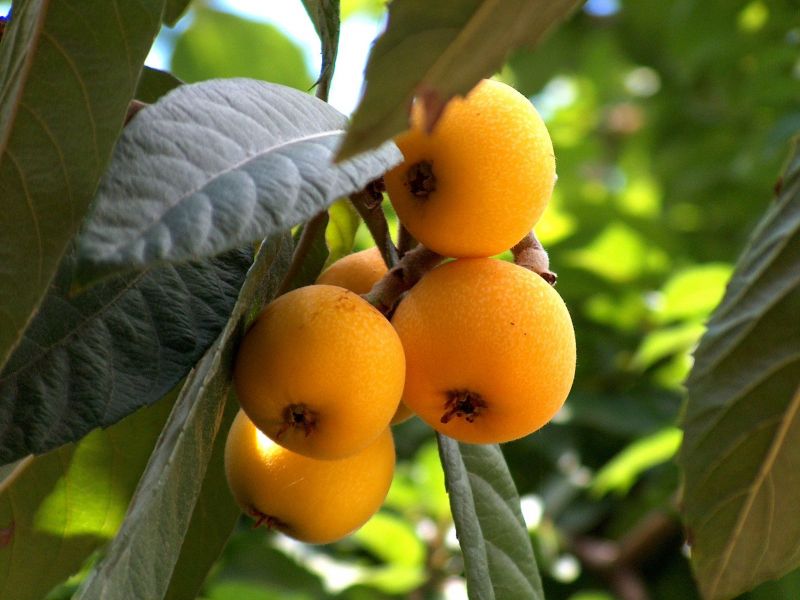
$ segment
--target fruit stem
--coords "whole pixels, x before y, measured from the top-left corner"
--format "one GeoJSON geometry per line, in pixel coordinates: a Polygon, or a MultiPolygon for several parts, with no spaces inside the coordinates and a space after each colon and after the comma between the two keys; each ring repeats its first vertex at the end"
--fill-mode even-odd
{"type": "Polygon", "coordinates": [[[469,423],[473,423],[478,416],[486,409],[487,404],[480,394],[467,390],[453,390],[447,392],[448,399],[445,403],[445,411],[440,420],[444,425],[455,417],[459,418],[463,418],[469,423]]]}
{"type": "Polygon", "coordinates": [[[328,222],[328,215],[327,211],[322,211],[305,223],[292,256],[292,260],[275,296],[279,296],[289,291],[296,286],[294,280],[301,271],[306,261],[307,257],[312,250],[316,240],[319,235],[323,235],[328,222]]]}
{"type": "Polygon", "coordinates": [[[388,268],[394,267],[399,261],[398,252],[392,241],[386,219],[382,208],[383,194],[385,187],[383,178],[379,178],[370,183],[362,190],[350,196],[350,200],[356,210],[364,221],[378,248],[388,268]]]}
{"type": "Polygon", "coordinates": [[[381,279],[375,285],[369,293],[363,296],[366,300],[388,317],[392,312],[401,295],[410,289],[429,271],[441,262],[445,258],[420,244],[408,251],[398,263],[381,279]]]}
{"type": "Polygon", "coordinates": [[[511,249],[514,257],[514,263],[538,274],[551,285],[555,285],[557,281],[557,274],[549,270],[549,259],[547,253],[533,232],[531,231],[511,249]]]}

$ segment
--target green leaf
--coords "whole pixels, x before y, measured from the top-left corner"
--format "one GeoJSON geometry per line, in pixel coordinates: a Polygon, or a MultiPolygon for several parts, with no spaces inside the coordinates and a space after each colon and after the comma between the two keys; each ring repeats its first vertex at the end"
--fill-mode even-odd
{"type": "Polygon", "coordinates": [[[116,271],[142,267],[161,261],[180,262],[197,256],[211,256],[293,226],[320,212],[338,198],[357,191],[402,159],[393,143],[344,163],[334,164],[331,157],[343,134],[346,118],[325,102],[284,86],[236,78],[182,86],[158,102],[140,111],[127,127],[116,148],[114,157],[78,243],[82,282],[116,271]]]}
{"type": "Polygon", "coordinates": [[[682,353],[688,353],[697,342],[705,330],[702,324],[695,322],[688,322],[673,326],[656,329],[645,336],[631,361],[633,368],[643,370],[666,358],[682,353]]]}
{"type": "Polygon", "coordinates": [[[535,45],[552,26],[566,17],[577,4],[579,0],[459,0],[447,2],[429,2],[422,0],[396,0],[389,5],[389,22],[386,30],[373,47],[366,69],[366,87],[364,95],[352,119],[352,125],[338,155],[339,159],[347,158],[376,146],[406,129],[410,104],[415,96],[423,97],[430,114],[439,114],[445,103],[455,95],[464,95],[482,79],[500,68],[510,50],[518,47],[535,45]]]}
{"type": "Polygon", "coordinates": [[[182,80],[192,82],[215,78],[246,77],[282,84],[305,91],[314,84],[301,49],[279,29],[269,24],[256,22],[224,12],[203,7],[194,10],[191,25],[176,41],[171,61],[171,71],[182,80]]]}
{"type": "Polygon", "coordinates": [[[109,426],[141,407],[157,401],[182,379],[208,348],[225,325],[253,256],[249,250],[237,250],[209,260],[162,267],[111,279],[77,296],[71,296],[73,253],[68,256],[33,322],[0,376],[0,464],[11,461],[30,453],[40,453],[79,439],[98,426],[109,426]]]}
{"type": "Polygon", "coordinates": [[[732,269],[730,265],[721,263],[709,263],[695,266],[684,270],[672,277],[663,287],[656,311],[656,315],[659,321],[663,323],[679,319],[687,319],[699,317],[705,317],[715,308],[722,298],[728,281],[731,275],[732,269]]]}
{"type": "Polygon", "coordinates": [[[528,532],[522,516],[518,495],[501,450],[498,445],[480,445],[462,444],[438,433],[439,448],[454,521],[464,559],[469,598],[485,600],[516,600],[523,598],[534,600],[545,600],[528,532]]]}
{"type": "Polygon", "coordinates": [[[282,279],[291,257],[291,238],[285,234],[275,236],[264,243],[243,287],[228,324],[188,378],[149,462],[119,533],[109,546],[106,554],[84,582],[76,595],[76,600],[101,599],[162,598],[167,591],[198,499],[224,412],[226,397],[231,386],[230,374],[236,345],[242,334],[249,312],[271,297],[282,279]]]}
{"type": "Polygon", "coordinates": [[[326,229],[329,218],[326,211],[315,217],[299,228],[295,235],[296,252],[303,252],[303,261],[282,287],[283,292],[289,290],[313,284],[321,272],[329,255],[326,240],[326,229]]]}
{"type": "Polygon", "coordinates": [[[134,97],[138,100],[145,103],[153,103],[173,89],[181,85],[183,83],[170,73],[153,68],[145,67],[138,82],[134,97]]]}
{"type": "Polygon", "coordinates": [[[316,30],[321,42],[321,52],[322,56],[321,67],[318,83],[319,87],[318,98],[327,99],[329,87],[333,76],[338,48],[340,25],[340,13],[339,0],[303,0],[303,4],[316,30]]]}
{"type": "Polygon", "coordinates": [[[166,0],[163,18],[163,23],[171,27],[177,23],[186,11],[192,0],[166,0]]]}
{"type": "Polygon", "coordinates": [[[800,566],[800,520],[796,519],[800,498],[800,310],[800,150],[796,145],[783,178],[783,190],[765,215],[736,266],[724,299],[712,317],[695,355],[695,364],[687,383],[689,398],[684,421],[684,443],[679,460],[685,479],[683,509],[692,548],[692,564],[703,594],[708,600],[727,599],[800,566]]]}
{"type": "MultiPolygon", "coordinates": [[[[233,530],[241,513],[228,488],[224,465],[225,435],[217,435],[206,473],[179,556],[164,600],[181,600],[197,597],[211,567],[219,557],[233,530]]],[[[227,433],[239,408],[235,401],[227,401],[219,430],[227,433]]]]}
{"type": "Polygon", "coordinates": [[[591,485],[591,492],[597,496],[602,496],[610,492],[614,492],[620,495],[626,494],[643,473],[649,469],[672,459],[680,447],[682,432],[678,429],[670,427],[657,432],[634,442],[625,448],[598,471],[591,485]]]}
{"type": "Polygon", "coordinates": [[[331,264],[346,255],[352,252],[357,230],[361,222],[359,215],[349,200],[342,199],[333,203],[329,208],[329,222],[326,232],[326,239],[329,250],[329,255],[326,266],[331,264]]]}
{"type": "Polygon", "coordinates": [[[0,549],[0,597],[18,600],[39,600],[53,587],[80,569],[83,562],[90,554],[113,537],[122,520],[134,489],[177,395],[177,391],[150,407],[140,410],[108,429],[94,431],[77,444],[70,444],[43,455],[26,457],[18,466],[14,476],[0,484],[0,530],[11,533],[0,549]]]}
{"type": "Polygon", "coordinates": [[[49,285],[95,191],[121,128],[144,61],[160,23],[164,0],[110,3],[105,0],[85,0],[65,3],[40,0],[14,2],[14,15],[4,32],[0,53],[0,195],[4,208],[0,224],[0,369],[5,364],[47,291],[49,285]]]}

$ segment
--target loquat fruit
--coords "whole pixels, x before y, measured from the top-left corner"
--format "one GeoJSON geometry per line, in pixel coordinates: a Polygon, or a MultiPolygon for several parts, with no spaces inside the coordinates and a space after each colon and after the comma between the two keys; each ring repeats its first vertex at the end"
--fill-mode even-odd
{"type": "Polygon", "coordinates": [[[566,307],[557,292],[538,275],[520,266],[490,258],[453,260],[432,270],[402,299],[392,321],[402,341],[406,356],[406,381],[403,400],[414,412],[438,431],[461,441],[473,443],[498,443],[513,440],[533,432],[549,421],[565,401],[574,377],[576,358],[574,330],[566,307]]]}
{"type": "Polygon", "coordinates": [[[238,352],[234,369],[234,384],[241,407],[258,428],[279,444],[297,453],[319,459],[340,459],[356,453],[374,441],[388,425],[398,406],[404,385],[405,363],[402,345],[391,324],[381,313],[358,295],[341,287],[328,285],[313,285],[294,290],[276,299],[263,310],[245,336],[238,352]]]}
{"type": "Polygon", "coordinates": [[[424,107],[418,103],[413,106],[410,129],[396,138],[395,142],[403,153],[405,162],[385,174],[387,192],[400,220],[414,237],[433,251],[449,257],[487,257],[503,252],[521,240],[539,219],[551,196],[555,181],[555,161],[551,138],[541,118],[529,100],[510,86],[494,80],[483,80],[463,98],[456,98],[449,102],[432,133],[424,131],[424,107]]]}
{"type": "Polygon", "coordinates": [[[390,429],[385,429],[374,442],[359,452],[345,459],[333,461],[312,459],[293,452],[271,441],[240,410],[227,437],[225,451],[225,469],[229,486],[236,501],[245,513],[255,518],[257,525],[266,525],[300,541],[318,544],[328,543],[341,539],[361,526],[380,508],[390,487],[395,465],[395,449],[390,429]]]}

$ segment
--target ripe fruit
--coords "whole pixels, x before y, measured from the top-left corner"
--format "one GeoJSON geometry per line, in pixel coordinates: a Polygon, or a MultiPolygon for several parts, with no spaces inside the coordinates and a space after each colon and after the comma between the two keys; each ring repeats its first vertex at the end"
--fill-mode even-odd
{"type": "MultiPolygon", "coordinates": [[[[377,282],[389,271],[377,247],[373,247],[346,256],[338,260],[328,267],[317,279],[318,284],[338,285],[358,294],[367,294],[377,282]]],[[[410,418],[414,414],[401,402],[391,420],[392,425],[400,423],[410,418]]]]}
{"type": "Polygon", "coordinates": [[[259,429],[279,444],[300,454],[320,459],[340,459],[360,451],[376,439],[388,425],[398,406],[403,389],[405,364],[402,346],[392,326],[381,313],[356,294],[338,286],[314,285],[294,290],[278,298],[264,309],[246,335],[238,352],[234,373],[234,381],[239,401],[243,409],[259,429]]]}
{"type": "Polygon", "coordinates": [[[371,290],[375,283],[387,273],[388,269],[377,247],[373,247],[362,251],[350,254],[338,260],[329,266],[317,279],[317,284],[337,285],[358,294],[366,294],[371,290]]]}
{"type": "Polygon", "coordinates": [[[376,441],[360,452],[345,459],[334,461],[321,461],[305,457],[277,445],[259,431],[241,410],[234,421],[226,442],[225,453],[225,468],[230,489],[243,511],[256,519],[258,525],[265,524],[301,541],[322,544],[341,539],[362,525],[379,509],[389,489],[395,465],[394,445],[390,429],[385,429],[376,441]]]}
{"type": "Polygon", "coordinates": [[[448,104],[431,134],[424,132],[423,106],[416,104],[412,113],[411,128],[395,140],[405,157],[404,162],[385,175],[386,186],[392,203],[401,221],[412,235],[430,249],[442,255],[456,257],[483,257],[495,255],[511,247],[524,237],[538,220],[551,196],[555,180],[555,162],[552,144],[545,125],[529,100],[511,87],[493,80],[483,80],[464,99],[456,98],[448,104]]]}
{"type": "Polygon", "coordinates": [[[404,402],[419,416],[440,432],[462,441],[474,443],[497,443],[516,439],[534,431],[549,421],[562,405],[572,384],[575,368],[575,338],[570,316],[560,296],[539,276],[524,268],[498,260],[485,258],[458,260],[443,264],[426,275],[402,300],[393,318],[393,323],[403,343],[406,355],[407,371],[404,402]]]}

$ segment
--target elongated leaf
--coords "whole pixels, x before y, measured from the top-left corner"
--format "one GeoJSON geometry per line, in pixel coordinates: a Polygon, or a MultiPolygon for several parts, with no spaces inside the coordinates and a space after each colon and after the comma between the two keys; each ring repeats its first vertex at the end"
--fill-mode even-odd
{"type": "Polygon", "coordinates": [[[528,532],[523,519],[516,489],[499,446],[461,444],[443,435],[438,435],[439,450],[445,473],[445,480],[456,530],[464,557],[469,598],[485,600],[517,600],[523,598],[534,600],[545,600],[528,532]]]}
{"type": "Polygon", "coordinates": [[[0,487],[0,528],[11,533],[0,547],[0,597],[18,600],[39,600],[56,585],[77,571],[88,556],[112,537],[121,523],[132,494],[176,397],[175,392],[152,406],[135,413],[108,429],[94,431],[78,443],[64,446],[41,456],[25,458],[12,479],[5,481],[0,487]]]}
{"type": "Polygon", "coordinates": [[[79,439],[98,426],[109,426],[141,407],[157,401],[184,377],[225,326],[253,254],[244,250],[231,252],[210,260],[160,268],[111,279],[76,297],[69,296],[73,261],[71,254],[65,261],[41,309],[0,377],[0,463],[9,462],[30,453],[42,453],[65,443],[79,439]]]}
{"type": "Polygon", "coordinates": [[[297,232],[295,239],[297,251],[303,251],[305,256],[302,263],[296,271],[284,285],[286,291],[314,283],[321,272],[329,255],[326,237],[326,228],[328,224],[329,218],[327,213],[322,213],[304,225],[302,229],[297,232]]]}
{"type": "Polygon", "coordinates": [[[187,380],[143,476],[120,532],[110,545],[106,555],[86,579],[76,595],[76,600],[99,599],[106,600],[138,598],[159,599],[167,592],[211,457],[215,439],[220,432],[220,426],[230,385],[230,373],[235,345],[243,332],[248,312],[271,297],[279,284],[290,260],[292,246],[289,235],[277,235],[264,244],[243,288],[228,324],[187,380]]]}
{"type": "Polygon", "coordinates": [[[0,226],[0,370],[9,357],[44,296],[68,244],[79,225],[103,173],[120,130],[144,60],[160,24],[164,0],[110,3],[106,0],[82,0],[78,2],[49,2],[45,0],[14,1],[14,15],[5,31],[0,49],[0,197],[3,205],[0,226]]]}
{"type": "Polygon", "coordinates": [[[318,97],[327,99],[330,85],[333,76],[338,48],[340,25],[340,0],[303,0],[303,4],[316,30],[321,42],[321,52],[322,58],[320,75],[317,83],[319,87],[318,97]]]}
{"type": "Polygon", "coordinates": [[[182,82],[170,73],[153,68],[145,67],[139,79],[135,93],[135,98],[140,101],[146,103],[152,103],[156,101],[168,92],[182,84],[182,82]]]}
{"type": "Polygon", "coordinates": [[[183,15],[191,2],[191,0],[166,0],[166,5],[164,10],[163,21],[167,26],[174,26],[183,15]]]}
{"type": "Polygon", "coordinates": [[[464,95],[481,79],[499,69],[508,53],[515,48],[535,45],[548,30],[572,11],[580,0],[458,0],[447,2],[429,2],[425,0],[395,0],[389,6],[389,22],[386,30],[373,47],[366,69],[366,88],[338,157],[344,159],[374,147],[406,129],[411,101],[417,95],[422,97],[431,115],[438,115],[446,102],[455,95],[464,95]]]}
{"type": "Polygon", "coordinates": [[[329,105],[306,94],[282,86],[236,78],[182,86],[157,103],[142,110],[124,131],[107,176],[103,181],[91,215],[79,241],[80,272],[84,281],[112,271],[137,268],[161,261],[180,261],[199,256],[209,256],[296,225],[327,207],[334,199],[358,190],[400,160],[401,154],[391,142],[374,152],[337,165],[330,159],[343,134],[346,119],[329,105]]]}
{"type": "MultiPolygon", "coordinates": [[[[226,435],[217,435],[202,487],[195,506],[189,526],[180,551],[165,598],[169,600],[182,600],[197,597],[209,571],[222,552],[234,528],[241,513],[228,488],[224,467],[224,451],[226,435]]],[[[238,403],[227,400],[219,429],[224,434],[228,431],[238,410],[238,403]]]]}
{"type": "Polygon", "coordinates": [[[326,239],[329,252],[329,256],[326,262],[326,266],[331,264],[337,260],[350,253],[353,249],[356,233],[361,222],[359,215],[349,200],[343,199],[331,205],[329,209],[329,222],[326,232],[326,239]]]}
{"type": "Polygon", "coordinates": [[[723,301],[712,317],[695,355],[696,361],[687,383],[689,397],[684,424],[685,438],[679,461],[685,476],[684,515],[691,542],[693,568],[706,599],[727,599],[800,566],[800,520],[797,511],[800,501],[800,297],[800,151],[796,146],[784,176],[783,190],[765,216],[737,265],[723,301]]]}

